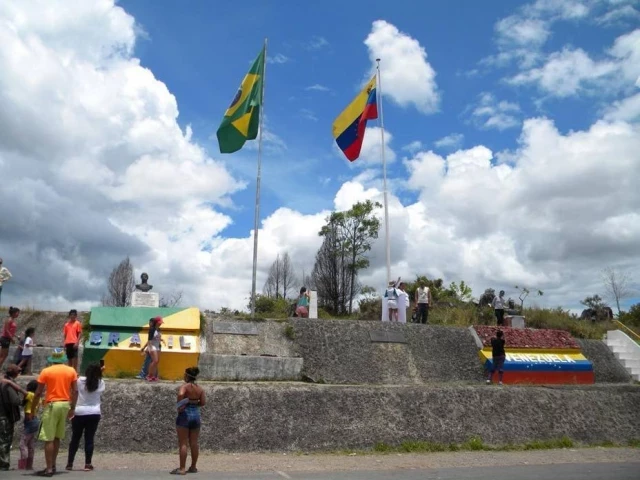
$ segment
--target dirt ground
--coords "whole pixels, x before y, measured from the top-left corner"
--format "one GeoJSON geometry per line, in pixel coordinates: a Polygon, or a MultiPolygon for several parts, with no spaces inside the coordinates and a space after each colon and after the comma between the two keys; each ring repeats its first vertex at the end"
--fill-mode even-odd
{"type": "MultiPolygon", "coordinates": [[[[324,454],[270,453],[244,453],[240,454],[222,453],[202,453],[197,466],[201,472],[258,472],[262,471],[279,472],[304,472],[417,469],[514,465],[534,465],[580,463],[640,462],[640,448],[574,448],[567,449],[512,452],[461,452],[402,454],[372,454],[366,453],[324,454]]],[[[96,451],[93,464],[102,470],[171,470],[177,466],[178,459],[177,455],[161,454],[102,454],[96,451]]],[[[80,451],[78,461],[83,457],[80,451]]]]}

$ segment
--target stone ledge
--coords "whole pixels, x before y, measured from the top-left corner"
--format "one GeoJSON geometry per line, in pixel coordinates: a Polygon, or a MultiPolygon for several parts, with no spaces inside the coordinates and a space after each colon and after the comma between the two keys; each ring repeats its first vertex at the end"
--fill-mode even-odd
{"type": "MultiPolygon", "coordinates": [[[[546,388],[538,387],[469,385],[389,386],[347,386],[277,383],[218,384],[202,382],[209,402],[202,409],[201,449],[209,451],[314,451],[363,448],[372,448],[378,441],[393,445],[408,440],[425,440],[444,444],[464,442],[472,436],[480,436],[486,444],[520,444],[535,440],[556,439],[565,435],[578,442],[592,443],[608,441],[623,443],[635,438],[640,430],[640,387],[631,385],[613,385],[546,388]]],[[[145,452],[174,452],[176,448],[175,421],[175,400],[179,383],[162,382],[154,384],[132,381],[107,379],[96,443],[96,451],[145,452]]],[[[68,436],[62,443],[68,446],[68,436]]]]}
{"type": "Polygon", "coordinates": [[[201,378],[211,380],[254,381],[293,381],[300,380],[303,363],[303,358],[287,357],[253,356],[219,355],[205,353],[200,355],[199,365],[201,378]]]}

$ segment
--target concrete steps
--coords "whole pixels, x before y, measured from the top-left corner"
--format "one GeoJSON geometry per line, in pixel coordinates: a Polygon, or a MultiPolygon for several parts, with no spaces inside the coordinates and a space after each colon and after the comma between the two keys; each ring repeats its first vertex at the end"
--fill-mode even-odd
{"type": "Polygon", "coordinates": [[[633,380],[640,381],[640,345],[627,335],[620,330],[616,330],[607,332],[607,337],[605,342],[615,356],[630,374],[633,380]]]}

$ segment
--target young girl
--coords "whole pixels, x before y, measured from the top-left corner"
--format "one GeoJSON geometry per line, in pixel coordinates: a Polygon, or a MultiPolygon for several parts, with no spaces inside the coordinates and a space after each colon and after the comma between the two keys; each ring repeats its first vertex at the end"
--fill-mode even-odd
{"type": "Polygon", "coordinates": [[[35,332],[35,328],[30,327],[26,329],[24,342],[20,348],[21,350],[21,356],[20,361],[18,365],[23,373],[27,375],[31,375],[31,369],[34,343],[33,336],[35,332]]]}
{"type": "Polygon", "coordinates": [[[148,341],[147,350],[151,358],[151,363],[149,366],[149,373],[146,379],[147,381],[154,382],[158,380],[157,376],[160,350],[160,345],[162,341],[162,336],[159,328],[163,322],[163,318],[158,316],[151,319],[150,323],[148,341]]]}
{"type": "Polygon", "coordinates": [[[16,320],[20,313],[20,309],[15,307],[9,307],[9,316],[5,321],[2,328],[2,332],[0,338],[0,366],[1,368],[9,352],[10,343],[15,343],[20,341],[20,337],[16,336],[17,326],[16,320]]]}
{"type": "Polygon", "coordinates": [[[24,412],[24,420],[23,431],[20,442],[20,450],[21,456],[17,467],[22,470],[33,470],[34,449],[34,445],[39,426],[39,420],[36,414],[33,410],[33,403],[34,395],[38,385],[37,380],[31,380],[27,385],[26,389],[27,393],[25,397],[24,412]]]}
{"type": "Polygon", "coordinates": [[[395,287],[395,283],[393,280],[389,282],[389,285],[385,292],[385,298],[387,298],[387,304],[389,315],[389,319],[391,322],[398,321],[398,307],[397,303],[398,297],[398,293],[395,287]]]}
{"type": "Polygon", "coordinates": [[[297,303],[296,313],[298,317],[303,318],[309,318],[309,294],[305,286],[300,289],[300,294],[297,303]]]}

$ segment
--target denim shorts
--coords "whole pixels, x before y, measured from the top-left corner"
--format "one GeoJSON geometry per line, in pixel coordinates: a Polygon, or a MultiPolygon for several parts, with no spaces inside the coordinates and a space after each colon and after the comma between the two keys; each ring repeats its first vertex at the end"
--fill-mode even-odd
{"type": "Polygon", "coordinates": [[[176,421],[176,426],[179,427],[186,428],[190,430],[198,430],[201,426],[201,422],[200,411],[199,406],[195,405],[188,405],[183,411],[179,412],[176,421]]]}

